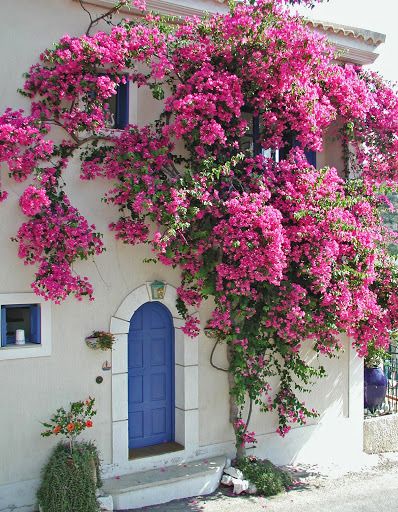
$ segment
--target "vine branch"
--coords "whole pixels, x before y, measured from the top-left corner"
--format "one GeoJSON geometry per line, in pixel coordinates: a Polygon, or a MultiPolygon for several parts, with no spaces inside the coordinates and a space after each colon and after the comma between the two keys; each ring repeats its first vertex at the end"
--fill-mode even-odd
{"type": "Polygon", "coordinates": [[[212,367],[220,371],[227,372],[228,374],[229,370],[220,367],[213,363],[213,357],[217,346],[219,342],[217,341],[216,341],[211,352],[210,359],[210,363],[212,367]]]}
{"type": "Polygon", "coordinates": [[[116,13],[123,7],[129,4],[129,0],[122,0],[118,2],[115,6],[103,14],[95,18],[94,19],[91,13],[83,4],[84,0],[79,0],[80,5],[84,11],[88,14],[90,19],[90,23],[86,31],[86,36],[89,36],[92,28],[97,25],[100,21],[112,16],[112,15],[116,13]]]}
{"type": "Polygon", "coordinates": [[[251,397],[249,397],[249,409],[247,418],[246,422],[245,433],[247,432],[248,428],[251,418],[253,407],[253,401],[251,397]]]}

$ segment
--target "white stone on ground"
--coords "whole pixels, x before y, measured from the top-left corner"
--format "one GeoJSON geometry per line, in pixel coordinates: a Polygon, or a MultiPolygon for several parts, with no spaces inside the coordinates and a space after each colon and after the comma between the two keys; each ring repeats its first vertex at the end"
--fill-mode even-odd
{"type": "Polygon", "coordinates": [[[249,486],[249,482],[247,480],[237,479],[233,479],[233,485],[234,485],[233,489],[233,493],[237,495],[238,495],[247,490],[249,486]]]}
{"type": "Polygon", "coordinates": [[[233,484],[233,480],[232,476],[228,475],[223,475],[221,480],[221,484],[227,485],[228,486],[232,486],[233,484]]]}
{"type": "Polygon", "coordinates": [[[238,469],[233,467],[229,467],[225,469],[224,468],[224,473],[233,477],[233,478],[242,480],[243,478],[243,472],[238,469]]]}
{"type": "Polygon", "coordinates": [[[113,512],[113,499],[111,495],[107,495],[105,496],[99,496],[97,499],[100,506],[100,510],[106,512],[104,511],[109,512],[107,511],[113,512]]]}

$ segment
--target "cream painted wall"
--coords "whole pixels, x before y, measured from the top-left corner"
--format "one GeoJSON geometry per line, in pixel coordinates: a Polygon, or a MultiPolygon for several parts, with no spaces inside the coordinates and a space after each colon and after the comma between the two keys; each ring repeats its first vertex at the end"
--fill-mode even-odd
{"type": "MultiPolygon", "coordinates": [[[[140,246],[133,249],[115,241],[107,229],[108,223],[115,219],[115,212],[98,199],[107,187],[103,182],[80,182],[71,165],[68,181],[68,189],[72,202],[103,234],[107,252],[96,259],[96,263],[87,262],[76,265],[76,271],[88,276],[94,286],[96,300],[92,303],[70,299],[61,305],[52,305],[52,353],[50,357],[0,361],[0,408],[1,414],[0,459],[0,484],[39,478],[39,473],[55,441],[40,438],[41,424],[57,407],[90,395],[96,398],[98,413],[90,437],[96,440],[105,464],[110,463],[112,458],[111,419],[111,372],[102,372],[102,364],[109,354],[91,351],[84,343],[84,337],[95,329],[108,330],[110,319],[126,296],[146,281],[162,279],[178,287],[180,274],[168,267],[143,264],[142,260],[151,255],[147,248],[140,246]],[[99,385],[94,381],[97,375],[104,376],[104,382],[99,385]]],[[[2,0],[0,43],[3,50],[0,86],[0,111],[7,107],[27,107],[27,102],[14,91],[22,85],[22,75],[37,58],[40,52],[65,33],[80,34],[86,27],[86,16],[73,0],[2,0]]],[[[199,372],[200,444],[203,449],[201,453],[221,453],[233,450],[233,433],[228,421],[228,388],[225,374],[215,370],[208,364],[212,343],[202,335],[199,341],[199,372]]],[[[360,369],[349,381],[349,365],[353,364],[348,352],[339,360],[327,361],[328,378],[318,384],[308,400],[309,406],[319,407],[324,425],[331,425],[336,420],[348,420],[332,435],[337,436],[345,431],[360,432],[361,416],[356,412],[349,416],[348,390],[361,385],[360,369]]],[[[9,240],[24,220],[18,206],[18,199],[26,184],[10,183],[2,169],[2,179],[10,195],[8,200],[0,206],[0,293],[29,292],[35,268],[24,266],[17,256],[17,246],[9,240]]],[[[284,450],[284,444],[272,434],[277,427],[275,417],[255,414],[253,418],[253,429],[265,436],[260,453],[269,453],[277,460],[280,452],[292,460],[307,446],[311,447],[311,433],[315,430],[296,429],[304,434],[293,433],[288,450],[284,450]],[[269,446],[276,446],[278,453],[270,451],[269,446]]],[[[137,110],[130,118],[141,123],[151,120],[161,107],[151,100],[147,91],[139,90],[136,104],[137,110]]],[[[220,347],[215,356],[219,366],[226,366],[225,347],[220,347]]],[[[211,313],[210,303],[201,309],[201,321],[203,326],[211,313]]],[[[317,438],[322,445],[326,438],[321,432],[317,438]]]]}
{"type": "MultiPolygon", "coordinates": [[[[210,353],[214,343],[203,335],[199,354],[200,358],[200,441],[201,445],[222,443],[228,440],[233,441],[234,437],[228,418],[229,411],[227,398],[228,394],[228,386],[226,374],[213,368],[209,364],[210,353]]],[[[349,396],[349,360],[350,348],[347,340],[344,341],[345,351],[341,354],[339,359],[329,359],[322,356],[317,363],[315,354],[308,349],[302,353],[304,358],[315,365],[323,363],[328,375],[314,383],[312,394],[302,394],[301,397],[310,409],[314,407],[320,414],[319,419],[308,420],[308,425],[314,425],[320,421],[327,422],[340,418],[348,418],[349,396]]],[[[277,413],[262,414],[255,406],[249,429],[260,435],[271,434],[275,433],[277,426],[277,413]]],[[[226,350],[225,346],[219,346],[216,351],[214,359],[217,365],[223,368],[227,368],[226,350]]],[[[278,380],[274,378],[270,381],[274,394],[278,388],[278,380]]]]}
{"type": "MultiPolygon", "coordinates": [[[[88,276],[94,286],[96,299],[93,303],[71,299],[60,305],[52,305],[52,353],[50,357],[0,361],[0,404],[2,431],[0,438],[0,484],[36,478],[54,442],[40,437],[41,425],[57,407],[90,395],[95,396],[98,411],[91,437],[96,439],[105,462],[111,461],[111,374],[102,370],[102,363],[109,357],[109,353],[98,353],[88,349],[83,338],[95,329],[109,330],[110,319],[126,295],[144,282],[160,278],[178,286],[178,272],[166,267],[145,264],[141,261],[152,254],[143,246],[132,249],[116,242],[106,226],[117,217],[116,212],[99,201],[99,197],[106,189],[106,184],[99,182],[81,182],[71,170],[67,189],[73,204],[104,234],[104,241],[107,251],[94,262],[86,262],[76,265],[76,270],[88,276]],[[98,374],[105,378],[100,386],[94,381],[98,374]]],[[[2,2],[2,29],[0,37],[1,48],[9,48],[3,55],[0,88],[0,111],[9,106],[27,108],[27,102],[15,92],[22,84],[22,75],[37,58],[40,52],[65,33],[79,34],[86,28],[86,16],[73,0],[26,0],[8,1],[2,2]]],[[[26,185],[9,182],[2,168],[2,182],[10,192],[9,199],[1,205],[0,240],[0,293],[29,292],[35,267],[25,266],[17,256],[17,245],[10,240],[25,219],[19,210],[18,199],[26,185]]]]}

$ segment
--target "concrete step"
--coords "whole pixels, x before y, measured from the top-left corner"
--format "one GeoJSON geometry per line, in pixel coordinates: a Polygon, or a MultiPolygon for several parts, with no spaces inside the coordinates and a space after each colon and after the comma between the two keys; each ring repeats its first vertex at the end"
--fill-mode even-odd
{"type": "Polygon", "coordinates": [[[143,472],[133,473],[104,480],[103,492],[112,496],[114,504],[114,510],[124,510],[165,503],[177,499],[200,495],[210,494],[215,491],[219,484],[226,461],[226,457],[217,457],[210,459],[205,459],[143,472]]]}

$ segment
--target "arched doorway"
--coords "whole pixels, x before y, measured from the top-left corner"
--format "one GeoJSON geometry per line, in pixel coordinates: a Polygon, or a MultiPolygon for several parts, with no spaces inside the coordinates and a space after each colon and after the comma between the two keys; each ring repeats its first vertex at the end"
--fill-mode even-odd
{"type": "Polygon", "coordinates": [[[129,450],[166,443],[174,441],[174,329],[172,317],[168,309],[159,302],[147,302],[137,309],[130,321],[128,337],[128,416],[129,450]]]}

